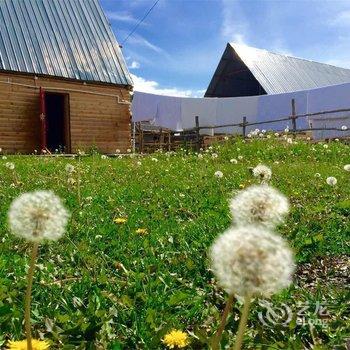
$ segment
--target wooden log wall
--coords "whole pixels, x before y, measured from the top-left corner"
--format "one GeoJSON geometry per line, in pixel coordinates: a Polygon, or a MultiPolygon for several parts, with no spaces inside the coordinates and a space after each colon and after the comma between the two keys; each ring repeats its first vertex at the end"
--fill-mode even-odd
{"type": "Polygon", "coordinates": [[[0,147],[6,153],[31,153],[35,150],[40,150],[39,92],[39,86],[43,87],[48,92],[69,94],[69,108],[70,130],[71,152],[75,153],[78,149],[86,151],[93,146],[103,153],[114,153],[118,148],[122,153],[131,147],[131,123],[130,104],[118,104],[117,94],[121,100],[130,101],[130,94],[127,88],[110,85],[97,84],[69,81],[58,78],[37,77],[10,73],[0,72],[0,147]],[[31,85],[28,87],[5,83],[8,79],[12,83],[31,85]],[[115,96],[106,96],[94,94],[90,92],[115,96]]]}

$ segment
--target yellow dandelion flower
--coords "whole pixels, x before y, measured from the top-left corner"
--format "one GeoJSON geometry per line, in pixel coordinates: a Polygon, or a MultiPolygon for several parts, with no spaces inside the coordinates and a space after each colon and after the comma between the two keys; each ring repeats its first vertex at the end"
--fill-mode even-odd
{"type": "MultiPolygon", "coordinates": [[[[19,341],[10,341],[7,346],[9,350],[27,350],[27,340],[23,340],[19,341]]],[[[32,349],[35,350],[44,350],[49,349],[50,344],[46,341],[44,341],[33,339],[32,340],[32,349]]]]}
{"type": "Polygon", "coordinates": [[[172,330],[170,333],[166,334],[162,340],[162,341],[168,348],[173,349],[176,347],[178,348],[182,348],[186,347],[189,343],[188,334],[185,332],[178,330],[172,330]]]}
{"type": "Polygon", "coordinates": [[[136,230],[136,233],[142,235],[146,235],[148,233],[146,228],[140,228],[136,230]]]}
{"type": "Polygon", "coordinates": [[[115,218],[114,221],[116,224],[124,224],[127,220],[127,218],[115,218]]]}

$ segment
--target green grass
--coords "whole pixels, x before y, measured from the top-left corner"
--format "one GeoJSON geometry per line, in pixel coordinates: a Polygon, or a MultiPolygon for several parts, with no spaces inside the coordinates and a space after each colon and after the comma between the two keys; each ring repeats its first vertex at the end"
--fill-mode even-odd
{"type": "MultiPolygon", "coordinates": [[[[272,184],[290,198],[292,209],[287,221],[277,230],[288,240],[295,251],[298,264],[317,260],[325,256],[350,256],[350,174],[342,168],[350,162],[350,147],[340,142],[332,142],[327,149],[321,144],[298,143],[291,145],[281,141],[264,139],[245,143],[239,140],[230,140],[213,148],[200,159],[194,154],[183,151],[170,155],[159,153],[145,157],[103,159],[98,155],[75,159],[8,156],[6,160],[0,158],[0,344],[4,344],[7,339],[23,339],[23,305],[29,249],[25,242],[9,234],[7,223],[7,211],[12,200],[21,193],[38,189],[51,189],[63,198],[72,215],[66,236],[56,243],[41,245],[34,286],[32,313],[34,336],[43,335],[53,343],[55,349],[163,349],[161,339],[172,327],[191,332],[191,349],[206,349],[205,341],[217,328],[226,297],[216,284],[208,265],[207,251],[216,236],[230,226],[231,220],[228,207],[228,198],[236,191],[255,182],[248,169],[262,163],[271,167],[273,172],[272,184]],[[81,173],[81,207],[78,203],[77,188],[67,186],[66,163],[72,163],[81,173]],[[4,166],[7,161],[14,162],[21,185],[12,186],[13,174],[4,166]],[[339,180],[336,187],[327,186],[325,178],[333,175],[339,180]],[[114,217],[128,217],[127,223],[118,225],[113,222],[114,217]],[[148,233],[144,235],[136,234],[137,228],[146,228],[148,233]],[[213,175],[218,169],[225,174],[220,180],[213,175]],[[236,164],[230,163],[230,158],[244,157],[236,164]],[[215,160],[211,156],[212,151],[219,155],[215,160]]],[[[318,342],[317,349],[344,348],[349,332],[349,291],[346,285],[335,285],[326,279],[315,285],[313,289],[303,287],[296,276],[296,283],[272,300],[275,305],[287,304],[295,314],[298,310],[298,303],[309,303],[307,319],[314,317],[312,309],[319,302],[330,305],[328,317],[323,326],[298,325],[294,320],[286,326],[279,324],[272,327],[265,326],[259,321],[258,313],[265,309],[254,301],[245,342],[246,349],[302,349],[318,342]]],[[[233,344],[241,304],[236,303],[225,332],[223,344],[233,344]]]]}

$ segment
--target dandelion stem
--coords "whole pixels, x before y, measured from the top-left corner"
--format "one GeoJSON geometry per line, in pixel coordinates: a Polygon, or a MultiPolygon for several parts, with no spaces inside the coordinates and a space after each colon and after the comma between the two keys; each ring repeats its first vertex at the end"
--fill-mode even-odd
{"type": "Polygon", "coordinates": [[[244,299],[244,304],[237,333],[235,347],[234,345],[234,350],[240,350],[242,346],[243,340],[244,335],[247,323],[249,313],[251,302],[251,295],[246,295],[244,299]]]}
{"type": "Polygon", "coordinates": [[[212,349],[215,350],[219,350],[220,342],[221,342],[222,334],[225,328],[227,320],[229,313],[232,308],[233,303],[234,299],[234,294],[230,295],[226,303],[226,305],[222,315],[221,322],[219,327],[217,331],[214,339],[212,345],[212,349]]]}
{"type": "Polygon", "coordinates": [[[31,309],[31,299],[33,280],[34,273],[36,260],[37,259],[39,243],[35,242],[32,247],[32,249],[29,268],[27,278],[27,287],[25,299],[25,327],[27,342],[27,348],[28,350],[32,350],[32,344],[31,323],[31,319],[30,315],[31,309]]]}
{"type": "Polygon", "coordinates": [[[80,208],[81,206],[81,186],[80,188],[81,182],[81,173],[80,169],[81,161],[79,156],[79,161],[77,169],[77,185],[78,203],[80,208]]]}

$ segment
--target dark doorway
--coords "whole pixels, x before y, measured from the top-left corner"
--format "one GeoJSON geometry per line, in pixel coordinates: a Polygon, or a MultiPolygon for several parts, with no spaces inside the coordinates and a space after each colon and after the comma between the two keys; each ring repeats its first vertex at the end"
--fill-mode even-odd
{"type": "Polygon", "coordinates": [[[59,152],[70,152],[70,141],[68,103],[68,95],[48,92],[46,92],[45,95],[46,123],[47,147],[52,153],[59,152]]]}

